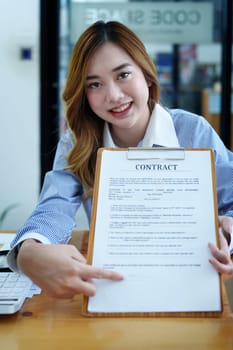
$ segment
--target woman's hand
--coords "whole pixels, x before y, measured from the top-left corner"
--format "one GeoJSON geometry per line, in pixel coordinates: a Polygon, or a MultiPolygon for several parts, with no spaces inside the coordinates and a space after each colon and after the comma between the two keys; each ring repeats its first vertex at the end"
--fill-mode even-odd
{"type": "Polygon", "coordinates": [[[44,291],[47,295],[58,298],[71,298],[75,295],[81,293],[88,296],[93,296],[96,292],[96,287],[92,280],[93,278],[102,279],[100,278],[118,281],[124,278],[116,272],[87,265],[86,260],[76,248],[76,247],[68,244],[60,245],[52,245],[42,244],[30,239],[23,242],[18,254],[17,261],[19,269],[44,291]]]}
{"type": "Polygon", "coordinates": [[[216,247],[213,243],[209,243],[209,247],[213,257],[209,259],[209,261],[215,269],[219,272],[223,274],[233,274],[233,264],[231,258],[229,247],[230,242],[233,237],[231,236],[233,227],[233,219],[230,217],[223,216],[219,216],[219,238],[220,248],[216,247]]]}

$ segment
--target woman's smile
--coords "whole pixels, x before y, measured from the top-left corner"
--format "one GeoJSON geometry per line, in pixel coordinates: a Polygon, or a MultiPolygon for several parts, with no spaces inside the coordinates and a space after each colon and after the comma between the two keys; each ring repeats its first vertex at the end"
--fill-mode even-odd
{"type": "Polygon", "coordinates": [[[113,116],[118,118],[120,117],[124,117],[128,116],[128,112],[131,110],[132,102],[127,102],[129,103],[125,103],[111,109],[110,112],[113,116]]]}

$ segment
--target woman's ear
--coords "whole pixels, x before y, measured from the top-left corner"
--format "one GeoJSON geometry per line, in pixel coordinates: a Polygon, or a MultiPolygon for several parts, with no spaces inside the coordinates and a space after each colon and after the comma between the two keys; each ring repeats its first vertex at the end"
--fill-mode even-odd
{"type": "Polygon", "coordinates": [[[151,87],[152,83],[149,81],[147,81],[148,88],[149,87],[151,87]]]}

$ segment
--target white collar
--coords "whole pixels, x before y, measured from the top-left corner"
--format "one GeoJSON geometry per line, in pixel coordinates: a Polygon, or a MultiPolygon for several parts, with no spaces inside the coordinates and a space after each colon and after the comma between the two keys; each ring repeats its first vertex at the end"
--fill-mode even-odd
{"type": "MultiPolygon", "coordinates": [[[[146,132],[143,139],[138,143],[137,147],[151,147],[154,145],[169,147],[180,147],[176,134],[173,122],[171,117],[167,111],[159,104],[156,104],[151,116],[146,132]]],[[[103,138],[104,143],[104,147],[116,148],[117,146],[115,145],[110,132],[109,125],[107,122],[105,122],[103,138]]]]}

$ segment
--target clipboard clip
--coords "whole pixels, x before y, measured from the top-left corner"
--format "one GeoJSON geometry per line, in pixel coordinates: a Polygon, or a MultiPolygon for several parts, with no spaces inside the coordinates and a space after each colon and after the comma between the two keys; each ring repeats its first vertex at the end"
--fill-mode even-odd
{"type": "Polygon", "coordinates": [[[157,147],[129,147],[128,149],[127,156],[128,160],[152,159],[176,160],[184,160],[185,158],[185,149],[180,147],[175,148],[163,147],[159,147],[161,146],[157,147]]]}

